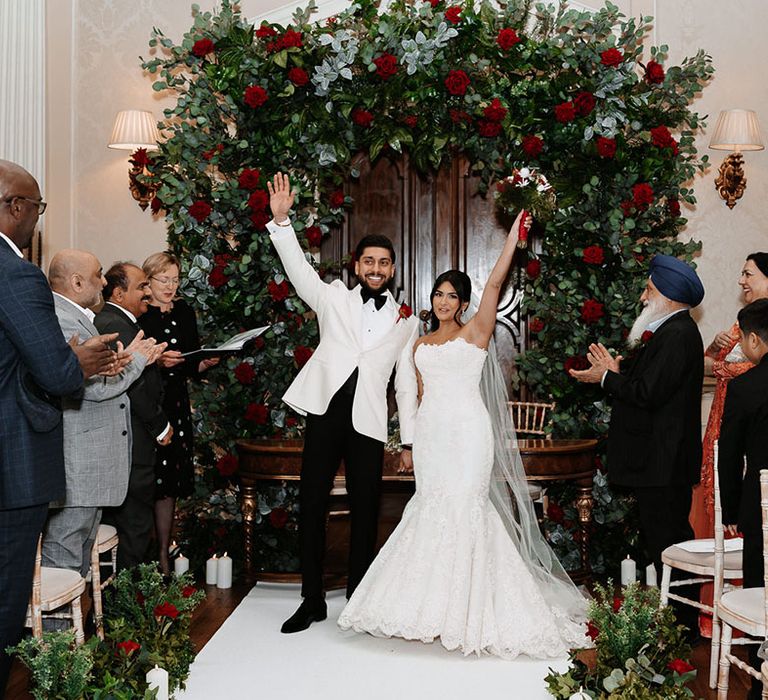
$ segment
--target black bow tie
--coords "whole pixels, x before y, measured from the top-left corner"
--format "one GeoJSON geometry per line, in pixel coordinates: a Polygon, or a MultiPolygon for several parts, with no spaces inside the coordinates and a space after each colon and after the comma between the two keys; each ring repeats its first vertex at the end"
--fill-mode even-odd
{"type": "Polygon", "coordinates": [[[385,292],[373,292],[364,287],[361,287],[361,295],[364,305],[368,300],[373,299],[375,307],[375,310],[379,310],[385,305],[386,301],[385,292]]]}

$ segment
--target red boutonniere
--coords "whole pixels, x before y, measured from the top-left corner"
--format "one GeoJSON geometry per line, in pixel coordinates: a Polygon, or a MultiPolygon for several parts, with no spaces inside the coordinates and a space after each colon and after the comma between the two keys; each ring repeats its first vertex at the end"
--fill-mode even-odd
{"type": "Polygon", "coordinates": [[[642,333],[642,334],[640,339],[642,344],[644,345],[648,343],[650,341],[654,334],[651,330],[647,330],[642,333]]]}
{"type": "Polygon", "coordinates": [[[396,322],[397,324],[402,319],[407,319],[413,315],[413,311],[411,307],[404,303],[402,303],[399,309],[398,314],[398,318],[396,322]]]}

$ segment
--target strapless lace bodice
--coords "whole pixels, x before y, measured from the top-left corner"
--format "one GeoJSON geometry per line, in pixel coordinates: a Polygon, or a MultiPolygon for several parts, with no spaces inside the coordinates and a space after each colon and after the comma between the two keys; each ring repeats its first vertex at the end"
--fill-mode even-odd
{"type": "Polygon", "coordinates": [[[423,401],[436,399],[443,400],[446,394],[461,396],[463,400],[473,397],[480,398],[479,383],[487,355],[487,351],[461,338],[457,338],[439,345],[423,343],[416,349],[415,362],[422,378],[423,388],[423,401]]]}

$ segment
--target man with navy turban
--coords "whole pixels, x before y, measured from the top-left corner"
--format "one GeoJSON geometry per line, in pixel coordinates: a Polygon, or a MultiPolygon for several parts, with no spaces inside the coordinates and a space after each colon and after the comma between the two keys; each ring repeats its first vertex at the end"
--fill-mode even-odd
{"type": "MultiPolygon", "coordinates": [[[[637,499],[643,545],[658,573],[662,572],[661,553],[667,546],[695,537],[688,520],[693,486],[698,483],[701,463],[701,395],[703,375],[703,345],[700,333],[688,310],[702,302],[704,291],[700,279],[690,265],[674,257],[658,254],[651,260],[649,278],[640,299],[644,307],[629,335],[629,358],[621,364],[622,356],[615,357],[601,344],[590,345],[588,356],[591,367],[582,371],[570,370],[571,375],[581,382],[600,383],[612,404],[608,443],[608,474],[612,484],[629,489],[637,499]]],[[[696,609],[681,605],[677,610],[679,620],[696,630],[696,609]]],[[[677,589],[681,595],[697,599],[696,590],[677,589]]]]}

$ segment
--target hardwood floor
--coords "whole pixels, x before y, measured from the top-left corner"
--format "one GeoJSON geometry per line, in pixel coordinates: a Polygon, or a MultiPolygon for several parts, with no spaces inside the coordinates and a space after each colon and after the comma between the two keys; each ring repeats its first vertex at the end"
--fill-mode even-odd
{"type": "MultiPolygon", "coordinates": [[[[237,581],[231,589],[222,590],[212,586],[204,586],[208,595],[194,613],[191,626],[191,636],[196,651],[201,650],[250,590],[251,586],[237,581]]],[[[705,641],[696,646],[693,651],[692,662],[698,671],[697,678],[691,686],[695,698],[706,700],[716,700],[716,691],[707,688],[707,682],[710,647],[709,642],[705,641]]],[[[32,696],[27,692],[28,676],[25,668],[15,661],[5,696],[6,700],[32,700],[32,696]]],[[[729,700],[745,700],[749,685],[745,675],[737,669],[731,672],[729,700]]],[[[740,656],[744,651],[743,647],[738,649],[740,656]]]]}

